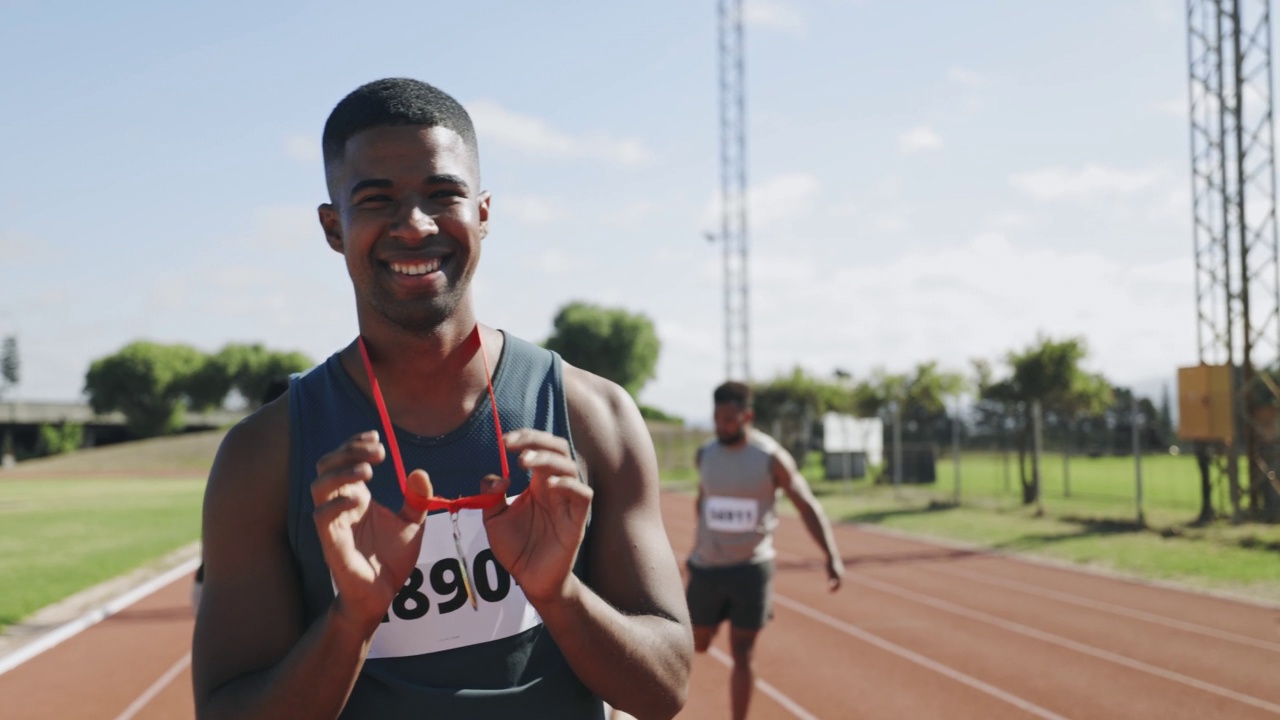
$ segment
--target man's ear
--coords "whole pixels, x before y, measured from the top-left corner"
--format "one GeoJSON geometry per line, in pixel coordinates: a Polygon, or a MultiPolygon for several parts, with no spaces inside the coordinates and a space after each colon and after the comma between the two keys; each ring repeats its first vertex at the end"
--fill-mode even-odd
{"type": "Polygon", "coordinates": [[[340,254],[344,254],[344,244],[342,236],[341,223],[337,210],[331,203],[323,203],[317,207],[318,217],[328,243],[331,248],[340,254]]]}
{"type": "Polygon", "coordinates": [[[754,422],[755,416],[754,408],[747,408],[744,412],[744,422],[750,423],[754,422]]]}
{"type": "Polygon", "coordinates": [[[489,225],[491,194],[489,191],[481,191],[478,202],[478,215],[481,238],[486,238],[489,230],[489,225]]]}

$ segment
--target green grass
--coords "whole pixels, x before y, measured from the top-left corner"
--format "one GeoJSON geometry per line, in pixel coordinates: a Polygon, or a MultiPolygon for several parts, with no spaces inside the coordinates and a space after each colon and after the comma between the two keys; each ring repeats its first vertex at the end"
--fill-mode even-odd
{"type": "MultiPolygon", "coordinates": [[[[932,486],[907,485],[897,489],[863,480],[821,480],[820,458],[813,456],[803,470],[829,518],[871,524],[915,534],[968,543],[982,547],[1043,557],[1144,577],[1280,601],[1280,526],[1249,524],[1234,526],[1222,521],[1199,526],[1193,524],[1199,505],[1197,468],[1190,457],[1152,456],[1143,458],[1145,528],[1135,522],[1133,458],[1071,458],[1071,498],[1065,497],[1060,456],[1044,464],[1044,517],[1021,504],[1015,465],[1011,464],[1010,488],[1006,493],[999,455],[970,455],[961,458],[963,504],[953,505],[952,467],[948,461],[938,465],[938,482],[932,486]]],[[[665,488],[690,491],[696,488],[696,475],[691,471],[664,476],[665,488]]]]}
{"type": "Polygon", "coordinates": [[[201,505],[205,481],[200,479],[93,480],[3,479],[0,488],[0,630],[39,609],[82,590],[151,562],[199,538],[201,505]]]}
{"type": "MultiPolygon", "coordinates": [[[[1098,507],[1110,505],[1136,515],[1136,479],[1135,462],[1132,457],[1104,457],[1071,456],[1065,468],[1062,454],[1045,454],[1042,464],[1042,496],[1045,503],[1067,500],[1091,503],[1098,507]]],[[[1142,463],[1144,509],[1180,510],[1195,514],[1200,503],[1199,474],[1193,456],[1144,455],[1142,463]]],[[[969,452],[962,455],[960,464],[962,500],[973,498],[1008,498],[1020,502],[1021,493],[1018,475],[1016,453],[1006,457],[998,453],[969,452]]],[[[941,497],[952,498],[955,486],[955,470],[950,454],[945,452],[939,458],[934,492],[941,497]]]]}

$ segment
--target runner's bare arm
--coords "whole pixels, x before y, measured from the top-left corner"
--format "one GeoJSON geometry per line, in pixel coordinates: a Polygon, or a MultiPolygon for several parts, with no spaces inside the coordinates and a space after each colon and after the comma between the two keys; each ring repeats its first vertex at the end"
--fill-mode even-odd
{"type": "Polygon", "coordinates": [[[564,378],[574,444],[594,492],[588,553],[590,587],[574,581],[575,592],[563,601],[539,609],[546,625],[579,678],[613,707],[638,717],[670,718],[683,707],[694,648],[678,565],[661,521],[659,498],[659,477],[655,454],[647,428],[632,398],[615,384],[566,364],[564,378]]]}
{"type": "Polygon", "coordinates": [[[287,394],[235,426],[223,441],[211,472],[204,503],[203,551],[206,567],[205,584],[195,629],[192,668],[197,715],[200,719],[223,718],[336,717],[344,704],[363,660],[366,635],[330,613],[305,631],[300,590],[287,536],[289,426],[287,394]]]}
{"type": "Polygon", "coordinates": [[[833,536],[830,525],[820,504],[814,496],[806,480],[798,470],[792,457],[785,449],[779,448],[772,458],[771,465],[771,472],[776,485],[781,488],[799,512],[807,530],[827,556],[826,569],[831,590],[835,591],[840,587],[843,575],[843,562],[833,536]]]}
{"type": "Polygon", "coordinates": [[[695,454],[695,470],[699,472],[699,479],[695,507],[695,520],[700,522],[702,515],[702,508],[704,497],[701,481],[700,470],[700,465],[703,452],[702,447],[699,447],[695,454]]]}

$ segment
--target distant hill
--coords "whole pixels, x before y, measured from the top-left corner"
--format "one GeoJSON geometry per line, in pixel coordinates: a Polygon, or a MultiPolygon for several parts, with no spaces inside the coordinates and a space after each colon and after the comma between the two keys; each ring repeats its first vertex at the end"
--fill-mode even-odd
{"type": "Polygon", "coordinates": [[[226,433],[224,429],[198,432],[109,445],[81,450],[56,456],[29,460],[19,463],[15,467],[0,471],[0,479],[42,475],[71,475],[91,477],[95,474],[111,475],[128,474],[151,475],[207,475],[218,447],[226,433]]]}

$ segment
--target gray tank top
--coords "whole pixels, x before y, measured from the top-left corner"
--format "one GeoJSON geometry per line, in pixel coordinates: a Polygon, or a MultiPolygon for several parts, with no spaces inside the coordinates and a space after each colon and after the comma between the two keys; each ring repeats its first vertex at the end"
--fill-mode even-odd
{"type": "Polygon", "coordinates": [[[745,444],[739,447],[726,447],[714,439],[700,448],[699,475],[703,500],[697,528],[695,546],[688,561],[694,566],[708,568],[760,563],[775,558],[772,535],[777,524],[776,505],[777,488],[771,473],[771,461],[780,446],[763,432],[752,429],[747,436],[745,444]]]}
{"type": "MultiPolygon", "coordinates": [[[[463,589],[449,515],[440,511],[427,518],[420,561],[374,635],[373,646],[342,714],[343,718],[547,718],[604,720],[603,703],[578,679],[514,581],[491,555],[478,512],[459,512],[468,570],[478,597],[472,607],[463,589]]],[[[357,433],[381,427],[377,412],[346,372],[336,355],[290,383],[291,449],[289,536],[303,590],[306,623],[310,624],[325,613],[335,594],[331,576],[324,560],[314,524],[310,486],[318,459],[357,433]]],[[[571,440],[559,355],[504,333],[505,343],[493,373],[494,392],[503,429],[536,428],[571,440]]],[[[490,401],[486,394],[465,423],[442,437],[425,437],[395,429],[406,469],[425,468],[439,497],[474,495],[484,474],[502,472],[490,401]]],[[[390,456],[375,471],[369,486],[375,500],[395,510],[404,500],[390,456]]],[[[510,456],[511,496],[526,489],[530,477],[510,456]]],[[[592,530],[590,524],[574,572],[584,578],[592,530]]]]}

